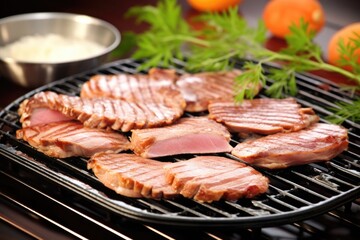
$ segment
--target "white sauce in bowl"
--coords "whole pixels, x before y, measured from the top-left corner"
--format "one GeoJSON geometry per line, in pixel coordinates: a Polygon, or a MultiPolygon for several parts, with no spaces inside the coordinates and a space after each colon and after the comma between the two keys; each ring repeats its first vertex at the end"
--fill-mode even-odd
{"type": "Polygon", "coordinates": [[[21,61],[39,63],[53,63],[78,60],[90,57],[99,54],[106,49],[105,47],[99,44],[90,41],[77,39],[66,38],[56,34],[47,34],[45,35],[31,35],[20,38],[19,40],[0,48],[0,58],[11,58],[17,61],[21,61]]]}

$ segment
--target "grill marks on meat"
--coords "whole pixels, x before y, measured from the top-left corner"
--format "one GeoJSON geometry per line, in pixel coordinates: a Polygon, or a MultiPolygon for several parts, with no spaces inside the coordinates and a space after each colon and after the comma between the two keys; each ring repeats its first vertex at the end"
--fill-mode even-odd
{"type": "Polygon", "coordinates": [[[264,137],[254,140],[250,140],[239,144],[233,149],[232,154],[237,157],[251,164],[262,167],[271,169],[284,168],[291,166],[311,163],[321,161],[326,161],[331,159],[347,149],[348,143],[347,130],[341,126],[330,124],[320,123],[316,123],[308,128],[297,132],[285,133],[280,133],[264,137]]]}
{"type": "MultiPolygon", "coordinates": [[[[88,166],[104,185],[120,194],[131,197],[162,198],[172,198],[179,195],[201,202],[209,202],[221,200],[236,200],[240,198],[252,198],[267,191],[269,180],[253,168],[244,164],[227,158],[215,156],[201,156],[175,163],[166,163],[145,158],[150,158],[181,154],[194,154],[230,152],[235,156],[256,166],[272,169],[329,160],[344,151],[348,147],[347,130],[335,125],[315,123],[320,119],[311,108],[303,108],[293,99],[264,99],[244,100],[239,106],[233,102],[234,80],[240,71],[210,73],[188,74],[178,77],[173,70],[152,69],[148,75],[96,75],[82,86],[81,97],[64,95],[53,92],[41,92],[22,102],[18,111],[23,128],[17,131],[16,135],[49,156],[61,158],[75,156],[91,157],[88,166]],[[229,145],[230,137],[229,131],[244,134],[273,134],[268,136],[250,140],[239,144],[234,148],[229,145]],[[186,110],[192,112],[209,110],[210,116],[206,117],[181,118],[187,103],[186,110]],[[126,132],[132,130],[131,145],[126,137],[110,129],[126,132]],[[138,155],[116,153],[130,149],[138,155]]],[[[262,86],[254,86],[259,91],[262,86]]]]}
{"type": "MultiPolygon", "coordinates": [[[[179,78],[176,82],[177,87],[179,88],[185,99],[187,104],[186,111],[191,112],[197,112],[206,111],[208,108],[208,104],[213,100],[228,100],[232,101],[233,99],[235,88],[235,78],[242,73],[240,70],[232,70],[234,71],[220,72],[206,72],[194,74],[185,74],[179,77],[179,78]]],[[[260,91],[261,87],[260,85],[256,86],[243,86],[246,88],[255,88],[257,92],[260,91]]]]}
{"type": "Polygon", "coordinates": [[[166,114],[160,111],[165,106],[171,108],[184,110],[186,103],[180,91],[175,88],[174,82],[177,77],[175,70],[154,68],[150,70],[148,75],[142,74],[128,74],[106,75],[95,75],[88,81],[83,84],[80,94],[81,98],[102,99],[106,98],[123,100],[132,104],[135,103],[141,107],[143,111],[147,112],[159,118],[167,118],[166,114]]]}
{"type": "Polygon", "coordinates": [[[100,129],[95,129],[85,128],[80,122],[74,121],[68,121],[64,122],[56,122],[28,127],[17,130],[16,135],[17,139],[22,139],[28,142],[29,144],[45,154],[52,157],[64,158],[74,156],[78,156],[89,157],[97,152],[120,152],[129,149],[130,143],[127,137],[119,133],[111,131],[107,131],[100,129]]]}
{"type": "Polygon", "coordinates": [[[215,156],[202,156],[170,164],[164,166],[166,173],[166,181],[177,191],[182,195],[188,198],[192,198],[197,201],[204,202],[208,202],[217,201],[221,199],[234,201],[240,198],[252,198],[267,191],[269,180],[259,172],[253,168],[244,164],[227,158],[215,156]]]}
{"type": "Polygon", "coordinates": [[[39,124],[44,124],[54,122],[59,122],[63,121],[72,120],[73,118],[67,116],[55,110],[49,109],[48,104],[45,98],[37,97],[33,97],[24,100],[19,106],[18,113],[20,117],[20,121],[23,127],[27,127],[39,124]]]}
{"type": "Polygon", "coordinates": [[[167,163],[153,160],[140,157],[133,154],[117,154],[97,153],[88,161],[88,169],[92,169],[96,177],[106,186],[119,194],[130,197],[142,197],[158,199],[163,198],[172,198],[179,194],[165,181],[165,178],[163,166],[169,163],[167,163]]]}
{"type": "Polygon", "coordinates": [[[280,99],[264,99],[244,100],[241,104],[237,104],[232,101],[215,101],[209,104],[209,118],[225,124],[231,132],[266,134],[273,134],[279,132],[288,132],[297,131],[307,127],[320,119],[311,108],[301,108],[294,98],[280,99]]]}
{"type": "Polygon", "coordinates": [[[96,153],[88,162],[88,169],[92,169],[96,177],[107,187],[122,195],[130,197],[142,197],[158,199],[163,198],[174,198],[180,194],[188,198],[192,198],[197,201],[202,202],[209,202],[221,200],[236,200],[240,198],[252,198],[267,191],[269,180],[256,170],[242,163],[222,157],[210,156],[202,156],[174,163],[167,163],[140,157],[133,154],[96,153]]]}
{"type": "Polygon", "coordinates": [[[154,68],[150,70],[148,75],[142,74],[127,74],[105,75],[95,75],[82,85],[80,96],[83,98],[103,98],[103,97],[116,99],[120,99],[132,102],[157,102],[160,100],[155,97],[159,97],[157,91],[163,88],[172,88],[177,77],[175,70],[154,68]]]}
{"type": "Polygon", "coordinates": [[[133,151],[138,155],[150,158],[181,154],[212,153],[229,152],[233,149],[229,143],[230,139],[230,134],[224,126],[212,120],[202,117],[194,117],[192,118],[182,118],[172,125],[159,128],[132,130],[131,142],[133,151]]]}
{"type": "Polygon", "coordinates": [[[32,116],[32,112],[40,105],[56,111],[60,112],[69,118],[76,119],[83,123],[85,127],[96,128],[109,128],[126,132],[132,129],[158,127],[172,123],[182,116],[184,109],[176,103],[170,106],[155,104],[157,103],[141,103],[129,102],[122,100],[105,98],[89,99],[55,93],[50,91],[38,93],[31,98],[23,102],[20,107],[19,113],[22,113],[20,120],[24,127],[31,126],[32,116]]]}

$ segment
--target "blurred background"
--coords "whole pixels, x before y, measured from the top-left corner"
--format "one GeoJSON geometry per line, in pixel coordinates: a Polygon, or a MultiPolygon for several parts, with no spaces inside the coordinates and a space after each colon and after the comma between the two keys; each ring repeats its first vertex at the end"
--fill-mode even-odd
{"type": "MultiPolygon", "coordinates": [[[[59,1],[37,0],[28,1],[16,0],[2,0],[0,10],[0,18],[23,13],[40,12],[64,12],[84,14],[92,16],[109,22],[118,28],[122,35],[120,46],[116,54],[114,54],[110,61],[131,56],[129,50],[131,46],[132,39],[127,36],[129,32],[139,33],[146,30],[147,25],[136,23],[134,18],[127,18],[124,16],[130,7],[136,5],[156,5],[159,0],[134,0],[130,1],[112,0],[104,0],[100,1],[92,0],[65,0],[59,1]]],[[[359,12],[360,6],[360,1],[346,0],[320,0],[325,12],[326,22],[324,27],[316,36],[315,41],[325,50],[330,38],[337,30],[344,26],[354,22],[360,22],[360,16],[359,12]]],[[[248,21],[250,25],[254,26],[261,17],[264,7],[269,0],[243,0],[240,5],[239,9],[239,13],[248,21]]],[[[23,88],[15,85],[9,81],[0,81],[0,95],[7,94],[8,97],[0,99],[0,107],[4,107],[18,97],[29,91],[29,89],[23,88]]],[[[186,0],[178,0],[178,3],[182,6],[184,18],[188,18],[198,13],[196,10],[192,9],[186,0]]],[[[272,48],[280,47],[285,41],[273,37],[269,34],[268,42],[272,48]]],[[[324,51],[324,58],[327,59],[326,51],[324,51]]]]}
{"type": "MultiPolygon", "coordinates": [[[[131,31],[140,32],[147,28],[145,25],[137,25],[132,19],[123,17],[131,5],[146,5],[150,4],[154,5],[159,1],[155,0],[134,0],[130,1],[114,0],[104,0],[100,1],[94,0],[65,0],[59,1],[37,0],[28,1],[14,0],[3,0],[0,9],[0,18],[21,13],[52,11],[78,13],[85,14],[105,20],[113,24],[122,32],[131,31]]],[[[338,29],[347,24],[360,21],[360,1],[348,0],[320,0],[326,15],[326,26],[318,35],[316,40],[324,46],[331,35],[338,29]]],[[[240,6],[240,13],[248,20],[250,24],[255,24],[262,14],[264,6],[270,0],[243,0],[240,6]]],[[[190,7],[186,0],[178,0],[178,2],[183,7],[184,17],[186,17],[197,12],[190,7]]]]}

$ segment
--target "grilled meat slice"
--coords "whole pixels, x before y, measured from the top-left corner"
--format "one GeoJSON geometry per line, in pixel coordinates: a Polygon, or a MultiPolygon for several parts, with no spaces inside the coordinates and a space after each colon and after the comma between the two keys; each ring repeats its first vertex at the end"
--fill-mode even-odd
{"type": "Polygon", "coordinates": [[[208,202],[217,201],[221,199],[234,201],[240,198],[252,198],[267,191],[269,180],[259,172],[253,168],[244,164],[227,158],[215,156],[202,156],[166,165],[164,166],[167,182],[171,184],[174,189],[187,198],[192,198],[197,201],[204,202],[208,202]]]}
{"type": "Polygon", "coordinates": [[[320,123],[316,123],[307,128],[297,132],[285,133],[278,133],[273,135],[269,135],[255,140],[251,140],[238,144],[232,151],[233,155],[251,164],[265,168],[274,169],[285,168],[291,166],[311,163],[321,161],[326,161],[332,159],[343,151],[347,149],[348,143],[347,130],[341,126],[330,124],[320,123]]]}
{"type": "Polygon", "coordinates": [[[209,118],[213,119],[226,125],[230,132],[247,133],[254,133],[267,135],[282,132],[293,132],[307,127],[313,123],[318,121],[320,119],[311,108],[301,108],[294,98],[280,99],[274,99],[260,98],[262,99],[244,100],[241,104],[237,104],[232,101],[214,101],[209,104],[209,118]]]}
{"type": "Polygon", "coordinates": [[[103,75],[95,75],[82,85],[80,96],[83,98],[100,98],[104,97],[109,98],[120,99],[132,102],[159,102],[162,95],[158,93],[159,89],[166,88],[173,88],[175,80],[177,77],[175,70],[154,68],[150,70],[148,75],[144,74],[125,74],[103,75]]]}
{"type": "MultiPolygon", "coordinates": [[[[168,69],[151,68],[148,75],[144,74],[128,74],[106,75],[95,75],[88,81],[83,84],[80,94],[81,98],[98,98],[102,99],[105,98],[118,99],[133,103],[143,103],[161,107],[165,106],[177,109],[183,109],[186,107],[186,103],[180,91],[176,88],[174,83],[177,78],[176,71],[168,69]]],[[[157,110],[154,114],[161,115],[157,110]]],[[[145,110],[152,111],[155,109],[146,109],[145,110]]]]}
{"type": "Polygon", "coordinates": [[[22,123],[22,127],[27,127],[36,125],[41,124],[45,124],[53,122],[58,122],[72,120],[74,119],[65,115],[60,112],[55,110],[49,109],[48,104],[45,98],[37,97],[31,97],[33,98],[25,99],[20,105],[18,111],[20,118],[20,122],[22,123]]]}
{"type": "MultiPolygon", "coordinates": [[[[176,84],[185,98],[187,106],[186,107],[186,111],[191,112],[196,112],[207,111],[209,102],[213,100],[219,100],[219,99],[232,101],[234,96],[235,88],[235,78],[242,73],[240,70],[232,70],[234,71],[222,72],[206,72],[194,74],[185,74],[179,77],[179,78],[176,82],[176,84]]],[[[243,88],[255,88],[256,92],[260,91],[261,85],[256,86],[240,86],[243,88]]]]}
{"type": "Polygon", "coordinates": [[[78,156],[89,157],[98,152],[118,152],[128,150],[130,146],[129,140],[122,134],[112,131],[107,131],[100,129],[93,129],[84,127],[79,121],[66,121],[64,122],[56,122],[28,127],[17,130],[16,135],[17,139],[22,139],[28,142],[29,144],[45,154],[52,157],[64,158],[74,156],[78,156]]]}
{"type": "Polygon", "coordinates": [[[202,117],[195,117],[191,118],[182,118],[172,125],[159,128],[132,130],[131,142],[133,151],[139,156],[151,158],[171,155],[184,154],[230,152],[233,147],[229,144],[230,138],[230,134],[224,126],[212,120],[202,117]]]}
{"type": "Polygon", "coordinates": [[[44,106],[45,107],[34,108],[32,112],[31,111],[31,116],[27,113],[21,116],[24,118],[26,116],[31,119],[31,121],[27,121],[23,126],[23,127],[27,127],[44,124],[55,122],[60,122],[73,120],[73,118],[67,116],[58,111],[50,109],[44,106]]]}
{"type": "Polygon", "coordinates": [[[19,112],[21,114],[20,121],[24,127],[32,125],[32,114],[39,106],[42,108],[46,107],[59,112],[69,118],[78,120],[84,124],[84,126],[92,128],[109,128],[126,132],[132,129],[158,127],[172,123],[182,116],[185,105],[179,105],[174,95],[175,101],[163,104],[151,103],[140,103],[128,102],[123,100],[104,98],[100,99],[83,99],[79,97],[59,94],[49,91],[38,93],[26,100],[20,105],[19,112]]]}
{"type": "Polygon", "coordinates": [[[142,197],[158,199],[163,198],[172,198],[178,195],[165,180],[165,176],[163,166],[169,163],[143,158],[133,154],[122,154],[100,153],[95,155],[88,161],[88,169],[92,169],[96,177],[107,187],[115,191],[119,194],[130,197],[142,197]]]}

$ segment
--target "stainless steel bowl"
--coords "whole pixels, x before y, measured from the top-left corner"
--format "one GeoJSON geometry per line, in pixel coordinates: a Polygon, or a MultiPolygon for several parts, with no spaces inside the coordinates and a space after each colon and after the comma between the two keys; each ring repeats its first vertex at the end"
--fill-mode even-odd
{"type": "Polygon", "coordinates": [[[55,80],[94,68],[102,64],[108,60],[109,53],[119,45],[121,37],[119,31],[114,26],[107,22],[90,16],[67,13],[31,13],[12,16],[0,19],[0,48],[6,45],[16,41],[22,37],[32,35],[39,34],[43,35],[52,33],[60,35],[67,38],[74,38],[82,40],[88,40],[102,45],[106,48],[102,52],[96,55],[74,61],[65,61],[53,63],[41,62],[19,61],[8,57],[0,58],[0,76],[10,80],[24,87],[37,87],[55,80]]]}

